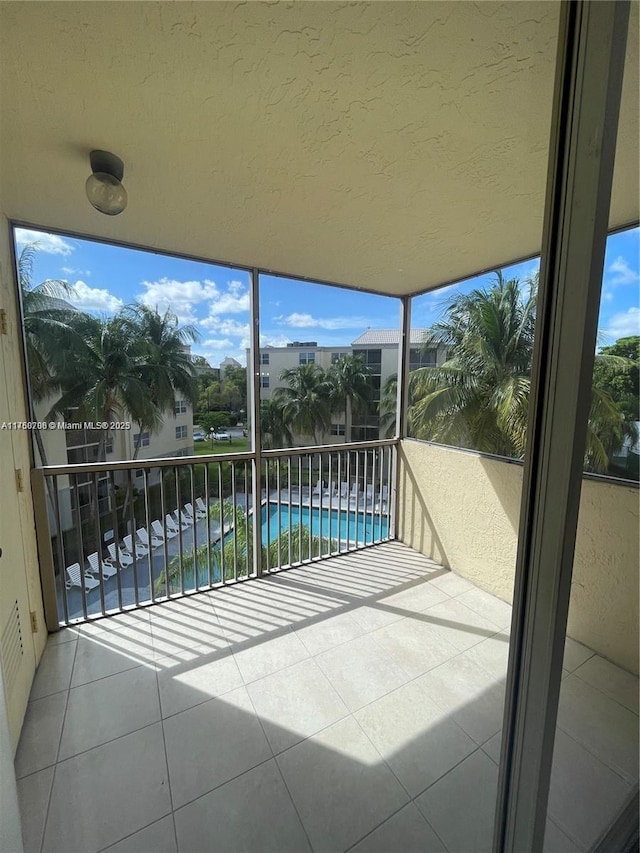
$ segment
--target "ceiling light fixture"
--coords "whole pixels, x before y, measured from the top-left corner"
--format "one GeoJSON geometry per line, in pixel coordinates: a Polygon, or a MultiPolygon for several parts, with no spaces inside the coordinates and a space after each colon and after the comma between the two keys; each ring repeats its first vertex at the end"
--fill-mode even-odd
{"type": "Polygon", "coordinates": [[[121,159],[109,152],[98,150],[94,150],[89,153],[92,172],[86,183],[86,190],[87,196],[92,206],[102,213],[112,216],[120,214],[126,207],[128,199],[126,191],[121,182],[124,174],[124,165],[121,159]]]}

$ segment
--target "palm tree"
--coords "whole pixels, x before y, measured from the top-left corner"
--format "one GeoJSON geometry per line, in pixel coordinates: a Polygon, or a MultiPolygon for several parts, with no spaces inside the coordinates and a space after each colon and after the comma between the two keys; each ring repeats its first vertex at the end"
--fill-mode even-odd
{"type": "Polygon", "coordinates": [[[421,368],[411,373],[409,423],[414,436],[507,456],[522,456],[524,449],[537,290],[533,281],[523,294],[518,279],[506,280],[497,272],[495,283],[487,290],[474,290],[468,294],[458,294],[448,301],[445,317],[431,328],[424,345],[446,347],[451,355],[442,366],[421,368]]]}
{"type": "Polygon", "coordinates": [[[283,406],[274,400],[263,400],[260,406],[260,419],[261,425],[262,445],[264,449],[271,449],[291,446],[293,440],[291,431],[284,415],[284,411],[283,406]]]}
{"type": "Polygon", "coordinates": [[[319,444],[318,435],[329,430],[331,407],[329,400],[329,388],[324,370],[315,364],[307,364],[285,370],[281,374],[280,379],[288,383],[288,386],[276,389],[274,396],[275,401],[282,406],[284,416],[296,431],[304,435],[312,436],[315,444],[319,444]]]}
{"type": "Polygon", "coordinates": [[[354,409],[359,412],[363,412],[372,397],[371,373],[360,356],[345,356],[333,364],[327,373],[327,380],[329,387],[329,399],[334,411],[344,412],[345,424],[345,442],[350,442],[352,434],[352,414],[354,409]]]}
{"type": "MultiPolygon", "coordinates": [[[[138,421],[140,427],[139,435],[146,431],[151,433],[161,424],[163,414],[174,411],[176,392],[180,394],[194,407],[198,397],[198,387],[196,369],[186,347],[199,338],[194,326],[179,326],[177,316],[168,310],[162,315],[144,305],[137,303],[123,309],[121,316],[129,324],[132,336],[138,338],[137,368],[139,376],[147,390],[150,406],[145,408],[150,417],[148,421],[138,421]]],[[[134,460],[138,455],[140,444],[139,439],[134,449],[134,460]]]]}
{"type": "MultiPolygon", "coordinates": [[[[37,285],[33,285],[33,264],[38,247],[38,243],[30,243],[24,247],[17,261],[18,280],[21,298],[26,349],[26,357],[32,404],[38,404],[60,389],[60,380],[52,368],[55,354],[62,348],[69,348],[76,337],[68,322],[74,311],[62,301],[70,294],[72,289],[66,281],[49,279],[37,285]]],[[[35,431],[35,438],[43,466],[47,464],[46,454],[40,433],[35,431]]]]}
{"type": "MultiPolygon", "coordinates": [[[[412,372],[409,382],[409,428],[414,437],[460,446],[509,457],[522,458],[525,451],[537,290],[537,275],[523,284],[516,279],[506,280],[499,271],[491,288],[453,296],[446,305],[444,318],[431,328],[424,345],[446,347],[450,355],[441,367],[425,367],[412,372]]],[[[587,470],[606,471],[610,454],[622,443],[623,416],[607,392],[594,388],[588,426],[585,465],[587,470]]]]}
{"type": "Polygon", "coordinates": [[[382,389],[382,393],[380,405],[380,425],[386,439],[395,436],[397,407],[397,374],[393,373],[387,378],[382,389]]]}
{"type": "MultiPolygon", "coordinates": [[[[181,590],[180,572],[182,571],[186,589],[195,586],[195,569],[197,565],[198,585],[209,584],[209,571],[214,582],[234,579],[236,572],[238,577],[247,577],[253,570],[253,514],[247,514],[243,508],[226,499],[222,504],[215,502],[210,505],[210,518],[219,525],[219,529],[227,531],[225,537],[213,544],[200,546],[194,555],[192,551],[187,551],[169,561],[168,570],[163,570],[156,581],[155,591],[158,596],[181,590]]],[[[267,544],[261,546],[262,567],[278,567],[281,555],[295,563],[338,550],[338,542],[325,536],[313,535],[305,524],[301,529],[297,526],[290,531],[284,530],[267,544]]]]}
{"type": "MultiPolygon", "coordinates": [[[[157,428],[160,418],[159,412],[152,399],[151,390],[141,374],[141,363],[144,352],[140,336],[128,318],[121,313],[111,318],[102,318],[81,314],[69,319],[76,336],[74,347],[69,351],[62,348],[53,359],[55,370],[63,392],[51,408],[47,417],[58,415],[63,417],[71,409],[76,409],[80,420],[103,422],[123,420],[128,413],[135,421],[157,428]]],[[[98,446],[97,461],[104,461],[107,432],[103,429],[98,446]]]]}

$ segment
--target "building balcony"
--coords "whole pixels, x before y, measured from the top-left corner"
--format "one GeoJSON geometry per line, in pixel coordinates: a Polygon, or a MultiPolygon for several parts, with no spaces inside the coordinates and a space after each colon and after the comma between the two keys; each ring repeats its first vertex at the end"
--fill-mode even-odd
{"type": "MultiPolygon", "coordinates": [[[[388,542],[324,561],[61,630],[50,638],[34,682],[16,761],[26,851],[283,851],[487,851],[491,850],[511,612],[510,605],[400,542],[388,542]]],[[[589,851],[621,810],[637,783],[638,679],[579,642],[567,639],[545,844],[545,851],[589,851]]]]}

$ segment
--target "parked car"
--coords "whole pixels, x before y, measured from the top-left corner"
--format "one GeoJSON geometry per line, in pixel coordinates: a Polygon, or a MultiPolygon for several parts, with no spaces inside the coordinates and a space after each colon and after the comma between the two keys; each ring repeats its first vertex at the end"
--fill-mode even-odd
{"type": "Polygon", "coordinates": [[[211,438],[216,441],[231,441],[231,437],[229,433],[225,432],[211,432],[211,438]]]}
{"type": "Polygon", "coordinates": [[[193,440],[194,442],[198,442],[205,441],[206,439],[206,434],[201,430],[194,430],[193,435],[193,440]]]}

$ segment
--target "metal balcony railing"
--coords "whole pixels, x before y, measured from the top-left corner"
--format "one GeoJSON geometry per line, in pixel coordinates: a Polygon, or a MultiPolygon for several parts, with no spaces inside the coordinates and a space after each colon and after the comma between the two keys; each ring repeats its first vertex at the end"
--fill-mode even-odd
{"type": "Polygon", "coordinates": [[[275,451],[76,465],[48,466],[33,470],[33,478],[42,582],[49,626],[70,624],[209,589],[295,565],[299,565],[395,538],[396,440],[275,451]]]}

